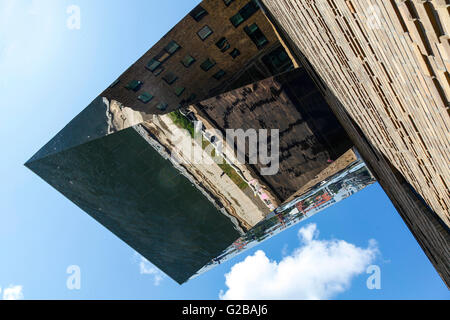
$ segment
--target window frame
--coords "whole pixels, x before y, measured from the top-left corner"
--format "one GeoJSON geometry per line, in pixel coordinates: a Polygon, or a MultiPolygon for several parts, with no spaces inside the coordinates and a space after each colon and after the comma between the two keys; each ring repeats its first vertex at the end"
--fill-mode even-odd
{"type": "Polygon", "coordinates": [[[208,25],[204,25],[197,33],[197,34],[202,41],[204,41],[214,33],[214,32],[208,25]],[[203,38],[200,34],[201,31],[207,28],[210,32],[204,37],[203,38]]]}
{"type": "Polygon", "coordinates": [[[246,20],[248,19],[257,12],[260,8],[258,4],[257,4],[255,0],[251,0],[239,10],[239,12],[245,21],[246,20]]]}
{"type": "Polygon", "coordinates": [[[143,103],[146,104],[151,101],[154,97],[153,95],[147,92],[143,92],[142,94],[141,92],[141,96],[140,94],[137,99],[143,103]]]}
{"type": "Polygon", "coordinates": [[[257,47],[259,49],[263,48],[263,47],[269,43],[269,41],[262,31],[256,23],[254,23],[245,27],[244,26],[244,31],[247,35],[257,47]],[[255,33],[259,33],[265,40],[265,42],[261,43],[258,42],[259,39],[260,41],[260,37],[257,37],[258,34],[255,35],[255,33]],[[252,31],[251,29],[252,27],[256,27],[256,29],[252,31]]]}
{"type": "Polygon", "coordinates": [[[188,54],[180,61],[183,66],[187,68],[188,68],[193,64],[197,61],[196,60],[192,55],[188,54]],[[188,57],[192,58],[191,62],[187,65],[185,63],[185,59],[188,57]]]}
{"type": "Polygon", "coordinates": [[[191,11],[189,14],[196,22],[200,22],[203,18],[209,14],[207,10],[205,9],[200,5],[198,5],[192,10],[191,11]]]}
{"type": "Polygon", "coordinates": [[[132,80],[128,82],[128,84],[124,87],[127,89],[132,91],[137,92],[139,91],[143,84],[143,82],[139,80],[132,80]]]}
{"type": "Polygon", "coordinates": [[[171,40],[164,48],[164,51],[168,53],[171,56],[176,53],[176,52],[182,48],[175,40],[171,40]],[[175,48],[176,49],[172,51],[171,48],[173,45],[175,48]]]}
{"type": "Polygon", "coordinates": [[[229,5],[235,1],[233,0],[223,0],[223,1],[226,7],[227,6],[228,7],[229,6],[231,6],[229,5]]]}
{"type": "Polygon", "coordinates": [[[160,75],[165,69],[163,65],[162,67],[161,64],[159,67],[154,70],[156,71],[153,71],[153,75],[156,76],[160,75]]]}
{"type": "Polygon", "coordinates": [[[234,15],[229,19],[233,26],[236,28],[238,27],[256,13],[260,8],[259,4],[254,0],[251,0],[246,4],[234,15]],[[242,20],[238,21],[236,25],[234,22],[236,17],[240,17],[242,20]]]}
{"type": "Polygon", "coordinates": [[[154,58],[152,58],[146,65],[145,67],[151,72],[153,72],[157,69],[162,65],[162,63],[154,58]],[[150,68],[150,64],[153,63],[151,62],[156,63],[156,66],[152,68],[151,66],[150,68]]]}
{"type": "Polygon", "coordinates": [[[221,80],[226,74],[226,72],[222,69],[221,69],[215,73],[212,77],[217,80],[221,80]]]}
{"type": "Polygon", "coordinates": [[[178,80],[178,76],[174,73],[170,71],[167,71],[162,77],[162,78],[168,85],[172,85],[174,83],[178,80]]]}
{"type": "Polygon", "coordinates": [[[225,52],[231,47],[229,42],[228,41],[226,37],[222,37],[216,42],[216,46],[219,48],[221,52],[225,52]]]}
{"type": "Polygon", "coordinates": [[[234,59],[235,59],[241,55],[241,53],[239,49],[235,48],[230,52],[230,56],[234,59]],[[232,54],[235,52],[237,52],[237,55],[232,54]]]}
{"type": "Polygon", "coordinates": [[[239,12],[238,13],[234,15],[229,19],[232,25],[236,28],[240,26],[241,24],[245,22],[245,20],[239,12]],[[236,18],[239,17],[241,18],[241,20],[235,23],[235,18],[236,18]]]}
{"type": "Polygon", "coordinates": [[[156,107],[158,110],[163,111],[164,111],[168,108],[168,104],[163,102],[161,102],[157,104],[156,107]]]}
{"type": "Polygon", "coordinates": [[[214,59],[208,58],[200,65],[200,67],[203,71],[207,72],[213,68],[217,63],[214,59]],[[205,65],[209,62],[210,62],[209,66],[207,66],[205,65]]]}
{"type": "Polygon", "coordinates": [[[178,97],[179,97],[184,93],[186,88],[184,87],[176,87],[174,91],[175,95],[178,97]]]}

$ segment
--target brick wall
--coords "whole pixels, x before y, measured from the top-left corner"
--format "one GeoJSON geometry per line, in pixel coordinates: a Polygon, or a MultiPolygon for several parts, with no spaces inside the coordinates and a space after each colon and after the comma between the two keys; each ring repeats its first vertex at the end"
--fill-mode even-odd
{"type": "Polygon", "coordinates": [[[305,66],[317,73],[317,83],[322,89],[330,104],[367,162],[373,169],[381,184],[425,252],[448,285],[450,281],[449,251],[450,201],[448,183],[450,179],[449,99],[450,94],[449,85],[450,53],[449,41],[450,29],[448,12],[449,7],[444,0],[431,1],[341,0],[262,0],[281,33],[305,66]]]}
{"type": "Polygon", "coordinates": [[[224,83],[247,66],[253,60],[280,44],[273,28],[263,13],[259,10],[235,29],[229,19],[250,1],[248,0],[235,0],[227,7],[222,0],[204,0],[200,4],[208,13],[198,22],[189,14],[185,17],[135,63],[119,77],[119,82],[112,88],[107,89],[101,94],[109,99],[113,99],[145,115],[163,113],[176,109],[183,99],[187,99],[194,93],[197,101],[207,97],[210,91],[224,83]],[[145,68],[148,62],[167,46],[173,40],[182,47],[163,63],[164,71],[157,76],[145,68]],[[259,50],[244,31],[244,27],[256,23],[269,42],[259,50]],[[138,80],[144,83],[141,89],[136,93],[124,87],[132,80],[138,80]],[[224,53],[216,46],[216,42],[225,36],[231,47],[224,53]],[[215,66],[206,72],[199,67],[208,57],[217,62],[215,66]],[[141,92],[149,92],[155,97],[147,104],[140,102],[137,98],[141,92]],[[214,32],[202,41],[197,33],[203,26],[207,26],[214,32]],[[161,79],[170,71],[178,76],[176,82],[170,85],[161,79]],[[188,54],[195,58],[196,62],[187,68],[180,61],[188,54]],[[227,72],[223,79],[217,80],[212,76],[221,69],[227,72]],[[160,102],[167,103],[169,108],[164,112],[159,111],[156,107],[160,102]],[[229,54],[235,47],[242,53],[234,60],[229,54]],[[175,87],[184,87],[185,90],[181,96],[175,96],[175,87]]]}

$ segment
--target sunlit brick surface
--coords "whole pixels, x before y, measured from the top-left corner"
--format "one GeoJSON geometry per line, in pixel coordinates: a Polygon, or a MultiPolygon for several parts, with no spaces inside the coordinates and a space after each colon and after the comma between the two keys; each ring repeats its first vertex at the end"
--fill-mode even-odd
{"type": "Polygon", "coordinates": [[[450,93],[449,83],[450,51],[449,43],[450,27],[448,12],[449,6],[443,1],[355,1],[317,1],[265,0],[264,2],[296,45],[313,66],[322,79],[341,102],[369,139],[395,166],[424,198],[446,224],[450,225],[449,209],[450,205],[449,190],[450,173],[449,130],[450,126],[448,100],[450,93]]]}

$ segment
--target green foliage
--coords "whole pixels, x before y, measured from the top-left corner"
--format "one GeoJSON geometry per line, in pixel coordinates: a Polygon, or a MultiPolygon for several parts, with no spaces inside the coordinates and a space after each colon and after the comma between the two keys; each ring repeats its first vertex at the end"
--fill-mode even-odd
{"type": "MultiPolygon", "coordinates": [[[[243,180],[233,168],[232,166],[227,163],[223,158],[218,165],[225,173],[239,188],[243,190],[247,188],[248,184],[243,180]]],[[[184,116],[177,110],[168,114],[169,116],[174,123],[179,127],[188,130],[192,138],[194,138],[194,127],[192,123],[184,116]]],[[[211,143],[203,138],[202,139],[202,147],[203,149],[207,148],[211,143]]],[[[215,150],[213,150],[210,156],[215,157],[215,150]]]]}
{"type": "Polygon", "coordinates": [[[188,130],[188,131],[193,139],[194,135],[194,127],[192,123],[177,110],[168,114],[171,119],[175,124],[176,125],[181,128],[184,129],[188,130]]]}
{"type": "Polygon", "coordinates": [[[223,160],[221,164],[220,162],[218,165],[230,178],[241,190],[247,189],[248,185],[238,174],[233,168],[232,166],[225,162],[227,161],[223,160]]]}

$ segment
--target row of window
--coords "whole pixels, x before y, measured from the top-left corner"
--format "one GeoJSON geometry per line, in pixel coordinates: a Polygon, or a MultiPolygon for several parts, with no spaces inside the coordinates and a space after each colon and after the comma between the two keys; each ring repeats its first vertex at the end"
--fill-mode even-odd
{"type": "MultiPolygon", "coordinates": [[[[259,10],[259,5],[257,0],[252,0],[243,7],[238,11],[238,13],[231,17],[230,21],[233,25],[236,28],[243,23],[259,10]]],[[[196,21],[198,22],[209,13],[201,6],[199,5],[191,11],[190,16],[196,21]]],[[[212,30],[207,26],[204,26],[198,33],[198,34],[202,40],[206,39],[210,35],[212,34],[212,30]]],[[[226,6],[228,6],[235,0],[223,0],[226,6]]]]}
{"type": "MultiPolygon", "coordinates": [[[[164,49],[150,60],[146,66],[156,77],[164,71],[163,63],[179,50],[182,47],[174,41],[171,41],[164,49]]],[[[231,23],[236,27],[243,23],[259,9],[259,6],[255,0],[252,0],[244,6],[237,14],[230,18],[231,23]]],[[[256,24],[244,27],[246,33],[259,49],[267,43],[268,41],[256,24]]],[[[209,13],[200,5],[190,12],[191,17],[198,22],[209,13]]],[[[224,53],[232,47],[224,36],[216,42],[216,46],[224,53]]],[[[179,77],[172,72],[166,71],[162,78],[168,85],[173,85],[179,77]]],[[[205,25],[197,33],[201,40],[205,40],[214,32],[209,26],[205,25]]],[[[199,67],[206,72],[214,67],[217,63],[212,59],[208,57],[199,67]]],[[[133,80],[125,87],[135,92],[139,91],[143,83],[137,80],[133,80]]],[[[144,103],[148,103],[154,98],[149,92],[144,92],[138,96],[138,100],[144,103]]],[[[188,54],[180,62],[187,68],[196,62],[195,58],[188,54]]],[[[218,80],[222,79],[226,74],[225,70],[219,69],[212,77],[218,80]]],[[[179,97],[185,92],[185,87],[176,87],[174,91],[175,95],[179,97]]],[[[230,53],[231,57],[234,59],[240,55],[240,51],[235,47],[230,53]]],[[[163,110],[167,109],[167,104],[160,102],[157,106],[158,109],[163,110]]],[[[195,94],[193,94],[186,100],[182,102],[189,102],[195,100],[195,94]]],[[[223,0],[225,5],[228,6],[235,0],[223,0]]]]}
{"type": "MultiPolygon", "coordinates": [[[[208,13],[201,5],[199,5],[193,9],[189,14],[194,20],[198,22],[204,17],[209,14],[208,13]]],[[[224,4],[228,7],[234,0],[223,0],[224,4]]]]}
{"type": "MultiPolygon", "coordinates": [[[[143,82],[138,80],[131,80],[125,87],[126,89],[131,90],[135,92],[138,92],[141,88],[143,84],[143,82]]],[[[154,96],[151,94],[147,92],[143,92],[136,98],[145,104],[153,100],[154,96]]],[[[178,97],[182,95],[184,93],[185,89],[184,87],[176,87],[174,91],[174,92],[178,97]]],[[[163,111],[167,109],[168,105],[167,103],[162,102],[155,106],[160,110],[163,111]]],[[[183,102],[189,102],[194,100],[196,96],[195,94],[191,94],[191,95],[187,100],[183,100],[183,102]]],[[[110,85],[110,89],[116,86],[120,81],[121,80],[117,79],[110,85]]]]}
{"type": "MultiPolygon", "coordinates": [[[[259,49],[269,42],[265,36],[259,28],[256,23],[252,23],[254,24],[244,27],[244,31],[250,38],[254,42],[258,49],[259,49]]],[[[206,25],[196,34],[200,37],[202,41],[206,40],[213,32],[209,26],[206,25]]],[[[225,52],[231,47],[228,41],[224,36],[216,42],[216,46],[223,52],[225,52]]]]}
{"type": "MultiPolygon", "coordinates": [[[[164,69],[164,67],[160,65],[165,61],[181,47],[175,42],[175,41],[171,41],[167,47],[162,51],[168,54],[166,56],[160,53],[148,63],[146,67],[156,76],[160,74],[164,69]]],[[[257,26],[254,24],[244,28],[245,31],[258,47],[259,48],[266,44],[267,40],[257,26]]],[[[175,83],[179,76],[167,70],[162,78],[169,86],[175,83]]],[[[213,68],[216,64],[215,60],[208,58],[200,65],[201,69],[206,72],[213,68]]],[[[227,51],[230,47],[228,41],[223,36],[216,44],[219,49],[223,52],[227,51]]],[[[143,83],[141,81],[133,80],[125,88],[138,92],[143,83]]],[[[188,54],[182,59],[181,63],[187,68],[196,62],[195,58],[188,54]]],[[[151,94],[145,92],[137,98],[144,103],[147,103],[154,98],[151,94]]],[[[216,80],[222,79],[227,73],[221,69],[212,76],[216,80]]],[[[184,87],[176,87],[174,93],[179,97],[184,93],[185,89],[184,87]]],[[[230,53],[233,59],[240,55],[240,51],[235,48],[230,53]]],[[[162,103],[157,106],[158,109],[163,110],[167,109],[167,104],[162,103]]]]}
{"type": "Polygon", "coordinates": [[[181,48],[179,44],[174,41],[170,41],[170,43],[159,53],[153,58],[150,60],[146,67],[146,68],[152,72],[153,72],[159,68],[162,64],[165,61],[181,48]]]}
{"type": "MultiPolygon", "coordinates": [[[[131,90],[135,92],[139,91],[143,84],[143,82],[138,80],[131,80],[125,87],[126,89],[131,90]]],[[[142,92],[138,97],[137,99],[146,104],[147,103],[151,101],[154,97],[153,95],[147,92],[142,92]]],[[[169,105],[163,102],[161,102],[157,104],[156,108],[162,111],[166,110],[168,106],[169,105]]],[[[116,82],[112,84],[115,86],[116,82]]]]}
{"type": "MultiPolygon", "coordinates": [[[[253,15],[259,8],[259,6],[256,0],[252,0],[239,10],[237,14],[230,18],[231,23],[236,27],[237,27],[253,15]]],[[[258,49],[260,49],[269,42],[256,24],[252,24],[252,25],[245,27],[244,30],[251,40],[254,42],[258,49]]],[[[198,22],[209,13],[200,5],[191,11],[190,15],[198,22]]],[[[213,34],[213,30],[208,25],[204,25],[197,33],[201,40],[204,41],[213,34]]],[[[216,46],[224,53],[230,49],[231,45],[225,37],[222,37],[216,42],[216,46]]],[[[213,59],[206,59],[200,66],[202,70],[207,71],[214,67],[216,63],[213,59]]],[[[182,60],[183,66],[188,67],[196,61],[192,56],[188,55],[182,60]]],[[[230,56],[235,59],[240,55],[240,51],[236,47],[230,52],[230,56]]],[[[225,71],[220,70],[212,76],[214,78],[219,80],[225,75],[225,71]]],[[[228,6],[235,0],[223,0],[225,5],[228,6]]]]}
{"type": "Polygon", "coordinates": [[[233,25],[236,28],[252,16],[254,13],[258,11],[259,7],[258,2],[257,4],[256,0],[251,0],[251,1],[238,11],[238,13],[231,17],[230,21],[233,25]]]}
{"type": "MultiPolygon", "coordinates": [[[[216,43],[216,45],[221,51],[222,52],[226,52],[230,47],[230,45],[228,41],[225,37],[221,37],[216,43]]],[[[230,54],[233,59],[237,58],[240,54],[240,51],[236,48],[234,48],[230,53],[230,54]]]]}
{"type": "MultiPolygon", "coordinates": [[[[229,42],[228,41],[225,37],[221,37],[216,43],[216,45],[221,51],[222,52],[226,52],[231,47],[229,42]]],[[[199,32],[198,34],[201,39],[204,40],[210,35],[214,32],[208,27],[210,26],[204,26],[199,32]],[[209,31],[204,31],[207,30],[209,31]]],[[[240,56],[240,51],[236,48],[234,48],[230,54],[234,60],[239,54],[240,56]]]]}
{"type": "MultiPolygon", "coordinates": [[[[143,84],[143,82],[138,80],[131,80],[125,87],[126,89],[131,90],[135,92],[138,92],[141,88],[143,84]]],[[[151,93],[147,92],[143,92],[136,98],[140,101],[146,104],[151,101],[152,101],[154,97],[151,93]]],[[[185,92],[185,88],[183,87],[176,87],[174,91],[175,95],[179,97],[185,92]]],[[[168,106],[168,104],[163,102],[161,102],[156,105],[156,108],[162,111],[166,110],[168,106]]],[[[188,103],[194,101],[196,97],[196,94],[192,94],[186,99],[181,101],[181,103],[188,103]]],[[[112,87],[116,85],[119,81],[117,80],[110,86],[112,87]]]]}
{"type": "MultiPolygon", "coordinates": [[[[215,60],[211,59],[212,58],[207,58],[200,66],[201,69],[206,72],[213,68],[216,64],[215,60]]],[[[175,74],[169,71],[167,71],[162,78],[166,83],[170,85],[174,83],[178,78],[175,74]]],[[[181,61],[185,67],[189,67],[191,65],[196,61],[192,56],[188,55],[181,61]]],[[[221,70],[214,75],[212,76],[217,79],[218,79],[222,78],[225,74],[226,73],[222,70],[221,70]]]]}

